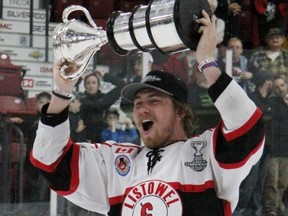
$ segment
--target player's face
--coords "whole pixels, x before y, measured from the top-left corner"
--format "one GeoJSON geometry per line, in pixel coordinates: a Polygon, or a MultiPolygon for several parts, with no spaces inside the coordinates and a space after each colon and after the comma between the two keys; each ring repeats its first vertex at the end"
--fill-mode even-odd
{"type": "Polygon", "coordinates": [[[143,89],[137,93],[134,102],[134,108],[133,113],[136,126],[146,147],[151,148],[156,148],[163,147],[177,140],[184,139],[183,137],[179,138],[179,134],[183,133],[176,133],[184,129],[180,126],[181,118],[177,114],[171,97],[168,95],[159,91],[151,89],[143,89]]]}

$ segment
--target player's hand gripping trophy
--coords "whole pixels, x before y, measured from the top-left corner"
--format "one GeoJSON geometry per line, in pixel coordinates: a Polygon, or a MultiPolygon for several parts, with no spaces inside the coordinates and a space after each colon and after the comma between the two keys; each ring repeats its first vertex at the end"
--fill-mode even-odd
{"type": "Polygon", "coordinates": [[[118,11],[113,12],[108,20],[106,31],[96,25],[92,19],[87,9],[81,6],[73,5],[65,9],[62,16],[63,22],[56,26],[53,35],[53,49],[56,59],[62,63],[61,74],[64,79],[78,79],[84,72],[92,56],[104,45],[108,42],[112,49],[120,55],[126,55],[133,50],[139,50],[143,52],[148,52],[155,49],[165,54],[181,51],[189,48],[195,51],[201,35],[198,32],[200,26],[195,21],[201,17],[201,11],[204,9],[211,17],[211,12],[209,4],[206,0],[151,0],[148,5],[138,5],[130,13],[125,13],[118,11]],[[79,10],[84,12],[90,25],[74,19],[69,20],[68,17],[70,13],[79,10]]]}

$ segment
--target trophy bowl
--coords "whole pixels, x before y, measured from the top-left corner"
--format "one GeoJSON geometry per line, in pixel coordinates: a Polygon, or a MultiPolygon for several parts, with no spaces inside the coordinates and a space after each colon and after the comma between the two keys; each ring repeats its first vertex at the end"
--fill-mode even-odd
{"type": "Polygon", "coordinates": [[[100,49],[102,45],[106,44],[108,42],[105,31],[101,27],[97,27],[90,15],[87,9],[81,6],[75,5],[66,8],[63,12],[63,18],[62,16],[63,23],[58,24],[54,30],[53,35],[53,51],[56,59],[63,64],[60,70],[62,77],[66,79],[76,79],[80,77],[84,72],[87,67],[90,60],[96,51],[100,49]],[[69,20],[68,17],[70,13],[79,10],[84,12],[90,24],[90,25],[80,21],[73,19],[69,20]],[[71,72],[69,68],[69,64],[76,68],[76,71],[71,72]]]}

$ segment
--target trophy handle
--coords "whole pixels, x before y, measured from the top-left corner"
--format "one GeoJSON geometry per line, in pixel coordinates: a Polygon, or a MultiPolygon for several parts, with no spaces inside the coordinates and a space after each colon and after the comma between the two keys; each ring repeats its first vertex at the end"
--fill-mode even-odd
{"type": "Polygon", "coordinates": [[[69,21],[68,18],[69,14],[75,11],[81,10],[80,11],[84,12],[85,15],[90,24],[93,28],[98,28],[94,21],[93,20],[88,10],[84,7],[77,5],[72,5],[64,9],[62,16],[62,19],[64,23],[67,23],[69,21]]]}

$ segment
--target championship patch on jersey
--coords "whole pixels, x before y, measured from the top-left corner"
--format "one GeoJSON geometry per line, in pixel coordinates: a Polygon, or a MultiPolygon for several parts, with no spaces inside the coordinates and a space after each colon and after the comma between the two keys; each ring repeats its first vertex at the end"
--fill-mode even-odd
{"type": "Polygon", "coordinates": [[[190,162],[185,162],[185,164],[184,165],[191,168],[193,170],[198,172],[204,170],[207,166],[207,160],[203,159],[203,154],[201,151],[207,146],[207,142],[205,141],[192,141],[190,145],[195,151],[194,155],[193,156],[193,160],[190,162]]]}
{"type": "Polygon", "coordinates": [[[142,182],[131,189],[125,198],[122,208],[122,215],[129,216],[157,216],[169,216],[182,215],[183,208],[181,200],[179,195],[175,189],[168,184],[162,181],[156,180],[152,180],[150,181],[142,182]]]}
{"type": "Polygon", "coordinates": [[[118,173],[122,176],[126,176],[129,173],[131,165],[130,160],[126,155],[120,155],[118,156],[117,156],[114,162],[115,168],[118,173]]]}

